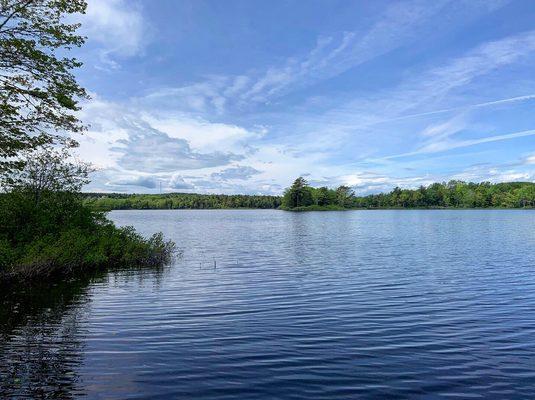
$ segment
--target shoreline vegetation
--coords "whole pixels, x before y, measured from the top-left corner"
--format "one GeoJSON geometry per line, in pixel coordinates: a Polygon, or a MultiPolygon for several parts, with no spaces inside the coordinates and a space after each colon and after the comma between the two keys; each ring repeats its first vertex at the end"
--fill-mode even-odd
{"type": "Polygon", "coordinates": [[[0,5],[0,52],[2,56],[0,90],[0,284],[20,281],[23,285],[38,279],[51,284],[53,277],[76,275],[97,271],[134,266],[145,267],[158,267],[170,262],[174,252],[175,245],[158,234],[146,239],[130,227],[118,228],[101,213],[85,205],[80,194],[81,188],[89,182],[90,165],[77,161],[74,151],[78,144],[74,137],[88,128],[79,118],[80,103],[90,97],[77,81],[74,70],[82,65],[78,60],[65,56],[70,49],[84,45],[85,37],[76,34],[80,26],[72,16],[83,14],[88,6],[84,0],[54,1],[37,1],[1,0],[0,5]]]}
{"type": "Polygon", "coordinates": [[[147,239],[138,234],[132,227],[117,227],[100,212],[91,209],[83,204],[81,196],[77,193],[45,191],[41,193],[39,202],[35,202],[34,193],[21,190],[16,190],[0,196],[0,219],[2,223],[0,230],[0,284],[40,280],[81,275],[89,272],[123,268],[142,267],[152,268],[166,265],[170,263],[175,252],[175,243],[165,240],[160,232],[147,239]]]}
{"type": "Polygon", "coordinates": [[[361,209],[498,209],[535,208],[535,183],[529,182],[492,183],[486,182],[477,183],[458,181],[452,181],[445,183],[435,183],[415,189],[403,189],[396,187],[391,192],[361,196],[357,196],[351,188],[343,186],[333,189],[326,187],[313,188],[302,177],[294,181],[293,185],[284,192],[283,196],[249,195],[196,194],[188,193],[142,194],[94,193],[82,193],[84,205],[94,210],[103,211],[119,210],[178,209],[279,209],[287,211],[337,211],[361,209]]]}

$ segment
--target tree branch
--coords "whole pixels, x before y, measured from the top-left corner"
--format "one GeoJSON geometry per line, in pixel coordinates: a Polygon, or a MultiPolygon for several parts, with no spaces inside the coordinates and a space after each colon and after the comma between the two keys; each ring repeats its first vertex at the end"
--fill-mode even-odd
{"type": "Polygon", "coordinates": [[[18,12],[26,8],[29,4],[33,2],[35,0],[27,0],[24,4],[20,6],[15,8],[11,14],[7,16],[7,17],[0,25],[0,30],[4,27],[11,18],[18,12]]]}

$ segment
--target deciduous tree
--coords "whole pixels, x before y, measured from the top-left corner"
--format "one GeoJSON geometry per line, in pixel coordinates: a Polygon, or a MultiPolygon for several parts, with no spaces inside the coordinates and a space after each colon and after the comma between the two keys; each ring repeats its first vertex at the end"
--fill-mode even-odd
{"type": "Polygon", "coordinates": [[[89,182],[88,175],[91,170],[90,164],[83,162],[71,157],[67,148],[56,149],[48,146],[29,153],[23,169],[19,170],[15,170],[10,174],[2,178],[2,185],[9,190],[17,190],[27,192],[32,195],[37,204],[44,192],[65,192],[76,193],[80,191],[83,185],[89,182]]]}
{"type": "Polygon", "coordinates": [[[71,146],[76,143],[69,138],[69,133],[79,133],[85,128],[75,113],[79,108],[77,103],[87,96],[85,91],[77,82],[72,71],[82,64],[75,59],[63,56],[67,50],[82,45],[85,39],[76,33],[80,24],[67,22],[66,16],[85,12],[86,4],[85,0],[0,0],[0,174],[23,168],[24,161],[19,158],[22,152],[33,150],[45,145],[67,143],[71,146]]]}

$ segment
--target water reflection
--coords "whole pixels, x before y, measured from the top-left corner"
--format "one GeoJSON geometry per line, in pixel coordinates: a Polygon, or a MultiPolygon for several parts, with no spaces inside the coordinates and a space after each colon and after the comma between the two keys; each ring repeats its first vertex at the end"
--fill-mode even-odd
{"type": "Polygon", "coordinates": [[[0,302],[0,398],[64,398],[85,396],[89,399],[174,398],[233,399],[442,398],[532,398],[535,391],[535,214],[531,211],[389,211],[291,214],[274,211],[163,211],[123,211],[112,215],[116,223],[132,225],[145,234],[161,230],[185,249],[184,259],[164,271],[120,271],[41,290],[21,288],[15,297],[7,297],[0,302]],[[218,268],[208,266],[216,259],[218,268]]]}
{"type": "Polygon", "coordinates": [[[102,285],[111,285],[121,282],[135,281],[142,284],[147,279],[157,288],[160,284],[167,268],[149,270],[132,269],[106,273],[98,273],[52,284],[17,285],[0,289],[0,398],[54,398],[69,399],[84,395],[84,388],[78,372],[84,361],[85,338],[84,323],[87,319],[91,310],[92,288],[102,285]]]}

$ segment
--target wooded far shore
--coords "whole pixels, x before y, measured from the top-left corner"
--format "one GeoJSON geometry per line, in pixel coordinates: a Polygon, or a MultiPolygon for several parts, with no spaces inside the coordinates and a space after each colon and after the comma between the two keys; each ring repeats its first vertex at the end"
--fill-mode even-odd
{"type": "Polygon", "coordinates": [[[83,193],[84,203],[94,209],[103,211],[137,209],[238,209],[242,208],[257,209],[280,209],[298,211],[364,209],[378,209],[475,208],[533,208],[535,204],[535,183],[525,182],[492,183],[486,182],[476,183],[457,181],[452,181],[445,183],[435,183],[415,189],[402,189],[397,187],[389,192],[359,196],[348,186],[340,186],[334,189],[323,187],[313,188],[302,178],[298,178],[291,187],[286,190],[282,196],[265,195],[172,193],[156,194],[88,193],[83,193]]]}

